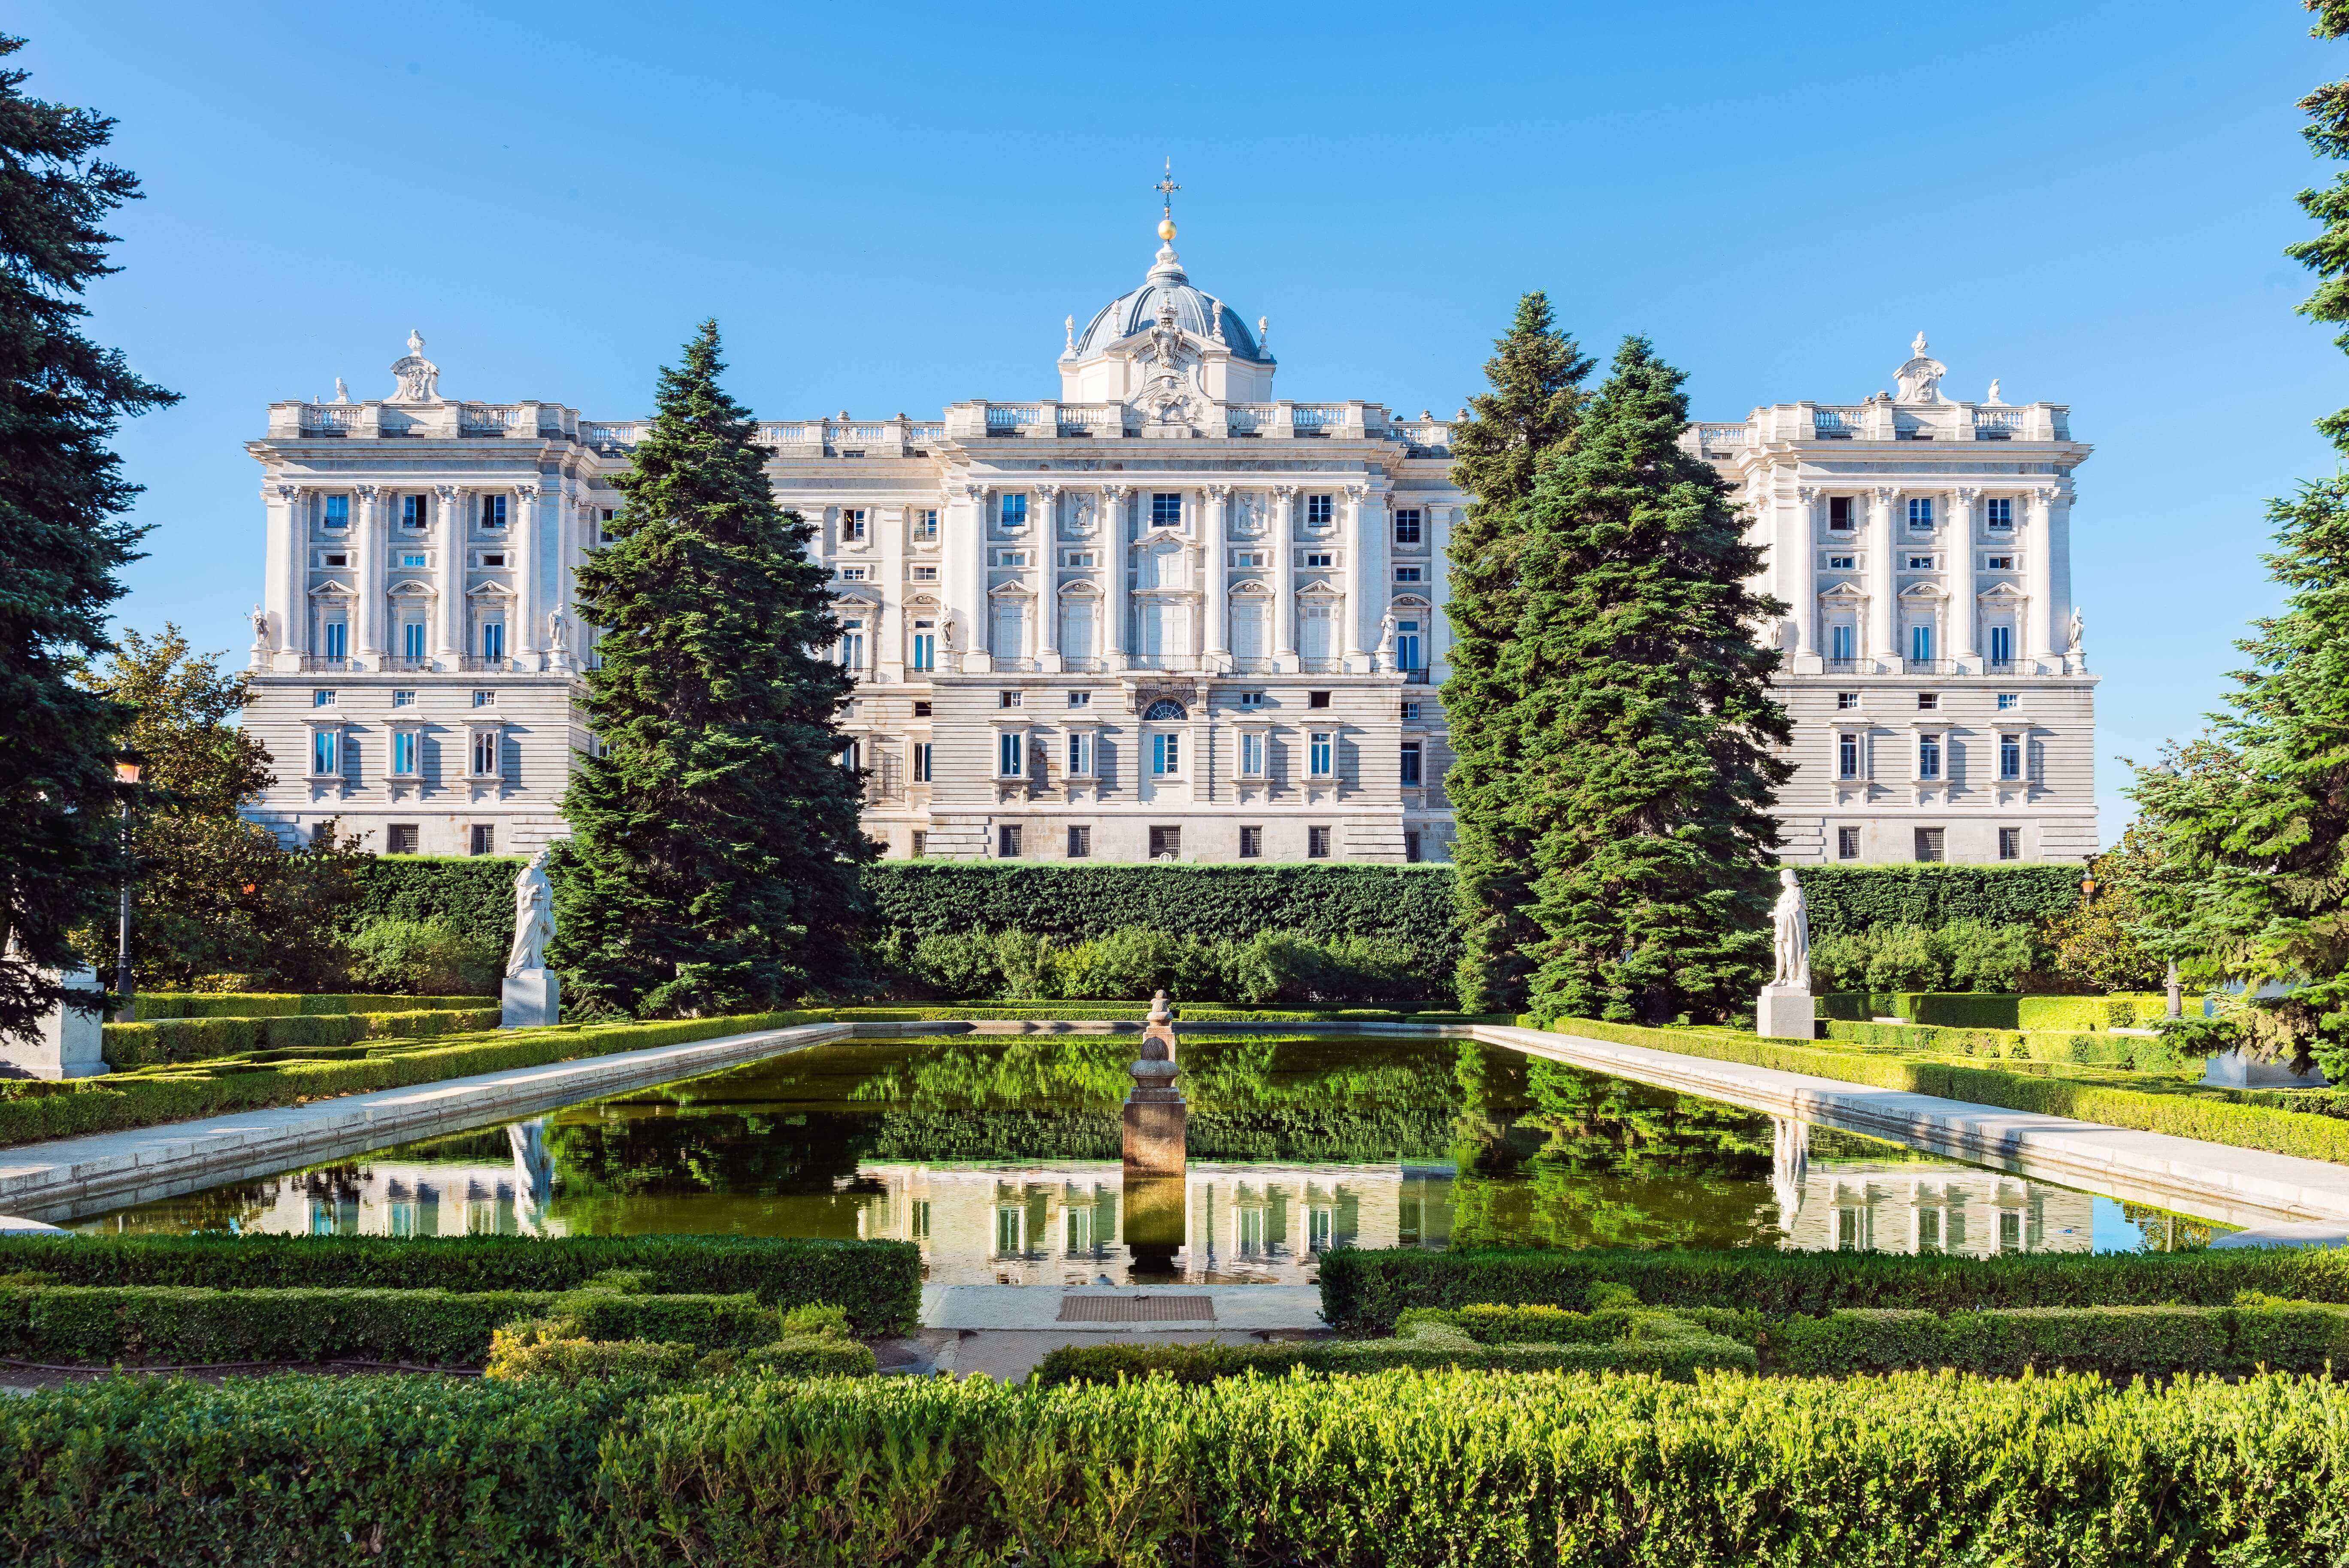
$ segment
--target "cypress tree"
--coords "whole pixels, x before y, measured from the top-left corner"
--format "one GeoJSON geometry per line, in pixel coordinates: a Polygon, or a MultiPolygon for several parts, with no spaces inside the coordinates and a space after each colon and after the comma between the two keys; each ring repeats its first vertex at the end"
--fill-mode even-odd
{"type": "Polygon", "coordinates": [[[720,388],[718,326],[709,321],[686,346],[682,366],[662,371],[656,418],[618,485],[625,497],[607,545],[591,555],[576,574],[581,617],[599,629],[600,667],[587,672],[586,720],[603,752],[582,759],[563,804],[574,833],[558,884],[558,965],[584,1005],[651,1016],[698,1016],[783,1006],[843,971],[861,910],[856,868],[875,851],[859,827],[860,779],[837,762],[845,741],[834,722],[852,689],[849,672],[820,656],[840,635],[824,568],[807,553],[813,530],[773,501],[750,416],[720,388]]]}
{"type": "Polygon", "coordinates": [[[1570,335],[1557,330],[1547,294],[1537,291],[1521,298],[1512,325],[1485,368],[1491,390],[1470,398],[1470,417],[1452,428],[1453,481],[1472,499],[1450,544],[1450,674],[1441,694],[1455,758],[1444,781],[1454,812],[1457,896],[1465,950],[1457,975],[1461,1006],[1475,1012],[1518,1012],[1526,996],[1523,949],[1537,934],[1526,915],[1531,841],[1519,811],[1520,770],[1508,714],[1516,694],[1501,679],[1502,658],[1522,614],[1517,561],[1520,509],[1532,491],[1540,459],[1571,439],[1580,402],[1579,384],[1593,366],[1570,335]]]}
{"type": "Polygon", "coordinates": [[[1522,609],[1497,677],[1520,694],[1508,715],[1523,774],[1517,827],[1533,838],[1531,1011],[1544,1020],[1569,1015],[1669,1023],[1679,1013],[1716,1019],[1750,1005],[1768,954],[1776,830],[1768,808],[1793,768],[1770,749],[1791,739],[1790,722],[1765,686],[1779,659],[1753,637],[1785,608],[1744,585],[1763,566],[1716,472],[1677,445],[1689,422],[1682,373],[1661,362],[1644,339],[1630,337],[1617,354],[1608,380],[1585,408],[1572,448],[1551,454],[1524,512],[1517,566],[1522,609]]]}
{"type": "MultiPolygon", "coordinates": [[[[140,488],[126,481],[108,444],[119,419],[178,399],[132,373],[119,352],[97,346],[78,331],[87,284],[119,270],[105,259],[115,238],[98,227],[108,212],[140,195],[136,176],[98,158],[116,121],[91,111],[26,98],[19,90],[28,73],[0,69],[0,1036],[31,1037],[62,993],[48,972],[88,961],[74,948],[72,929],[104,920],[127,873],[119,812],[125,797],[111,772],[128,709],[71,678],[77,665],[106,649],[106,608],[124,592],[118,577],[143,531],[122,517],[140,488]]],[[[24,39],[0,35],[0,59],[22,48],[24,39]]]]}

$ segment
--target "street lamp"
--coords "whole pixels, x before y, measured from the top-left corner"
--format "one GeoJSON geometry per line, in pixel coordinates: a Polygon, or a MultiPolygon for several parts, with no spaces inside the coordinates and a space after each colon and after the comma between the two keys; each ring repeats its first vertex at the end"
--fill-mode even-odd
{"type": "MultiPolygon", "coordinates": [[[[122,840],[127,865],[120,891],[116,989],[122,999],[118,1016],[125,1020],[135,1016],[135,989],[130,952],[132,887],[128,863],[130,839],[131,806],[127,791],[122,807],[122,840]]],[[[140,766],[134,763],[118,763],[114,770],[119,783],[135,786],[140,780],[140,766]]]]}

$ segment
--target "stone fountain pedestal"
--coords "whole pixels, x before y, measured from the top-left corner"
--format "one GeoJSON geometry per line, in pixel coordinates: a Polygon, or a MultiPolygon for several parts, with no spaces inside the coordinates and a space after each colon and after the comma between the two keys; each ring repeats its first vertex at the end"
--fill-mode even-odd
{"type": "Polygon", "coordinates": [[[1137,1276],[1171,1273],[1174,1254],[1185,1242],[1187,1105],[1174,1083],[1177,1074],[1171,1010],[1163,991],[1155,995],[1136,1060],[1129,1067],[1133,1084],[1123,1108],[1123,1214],[1124,1239],[1137,1276]]]}

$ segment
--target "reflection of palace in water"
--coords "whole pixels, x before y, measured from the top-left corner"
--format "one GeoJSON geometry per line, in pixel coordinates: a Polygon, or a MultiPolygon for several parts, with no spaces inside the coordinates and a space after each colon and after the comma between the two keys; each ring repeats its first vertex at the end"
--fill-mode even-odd
{"type": "MultiPolygon", "coordinates": [[[[835,1228],[802,1230],[781,1203],[746,1226],[735,1194],[688,1197],[665,1213],[662,1228],[776,1234],[846,1233],[913,1242],[923,1251],[928,1280],[937,1284],[1089,1284],[1104,1273],[1123,1282],[1122,1169],[1117,1161],[1069,1160],[991,1163],[868,1163],[814,1201],[832,1205],[835,1228]]],[[[1778,1124],[1772,1173],[1778,1246],[1807,1251],[1946,1252],[1964,1255],[2092,1249],[2094,1198],[2002,1173],[1944,1161],[1810,1161],[1806,1128],[1791,1121],[1778,1124]]],[[[1185,1178],[1185,1242],[1174,1263],[1194,1282],[1311,1284],[1320,1254],[1339,1246],[1445,1248],[1454,1218],[1453,1168],[1446,1164],[1305,1165],[1193,1161],[1185,1178]]],[[[348,1234],[565,1233],[581,1225],[606,1229],[609,1218],[565,1201],[541,1119],[506,1129],[512,1161],[378,1158],[297,1172],[228,1191],[204,1211],[192,1200],[166,1201],[126,1223],[233,1223],[249,1230],[348,1234]]],[[[1772,1239],[1766,1218],[1754,1240],[1772,1239]]]]}

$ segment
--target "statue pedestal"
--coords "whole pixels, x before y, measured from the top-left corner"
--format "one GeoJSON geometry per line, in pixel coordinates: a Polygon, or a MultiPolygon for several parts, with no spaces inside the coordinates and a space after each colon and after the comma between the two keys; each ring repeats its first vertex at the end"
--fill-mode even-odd
{"type": "Polygon", "coordinates": [[[502,1028],[520,1028],[553,1026],[559,1021],[559,979],[554,972],[542,967],[507,975],[503,981],[502,1028]]]}
{"type": "Polygon", "coordinates": [[[1186,1169],[1186,1106],[1181,1099],[1148,1101],[1130,1099],[1123,1108],[1123,1165],[1127,1175],[1183,1177],[1186,1169]]]}
{"type": "MultiPolygon", "coordinates": [[[[37,1039],[0,1041],[0,1075],[49,1079],[61,1079],[102,1075],[109,1070],[103,1057],[103,1013],[98,1009],[85,1011],[62,1004],[39,1017],[37,1039]]],[[[101,987],[93,970],[85,968],[63,972],[59,977],[68,992],[88,992],[94,1000],[101,987]]]]}
{"type": "Polygon", "coordinates": [[[1756,1034],[1764,1037],[1807,1040],[1816,1039],[1816,1009],[1813,996],[1809,989],[1773,985],[1762,989],[1757,1003],[1756,1034]]]}

